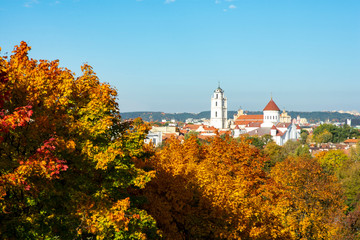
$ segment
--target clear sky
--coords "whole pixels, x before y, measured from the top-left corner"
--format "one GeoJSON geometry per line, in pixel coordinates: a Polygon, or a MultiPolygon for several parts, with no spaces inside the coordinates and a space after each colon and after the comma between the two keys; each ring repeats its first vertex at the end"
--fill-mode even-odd
{"type": "Polygon", "coordinates": [[[197,112],[210,110],[210,98],[219,81],[228,99],[228,110],[237,110],[240,106],[247,110],[262,110],[272,95],[279,107],[292,111],[341,110],[360,110],[360,0],[167,0],[0,0],[0,45],[3,55],[24,40],[32,47],[30,56],[37,59],[60,60],[60,65],[80,74],[80,66],[87,61],[94,69],[101,81],[111,83],[118,91],[118,100],[121,111],[197,112]]]}

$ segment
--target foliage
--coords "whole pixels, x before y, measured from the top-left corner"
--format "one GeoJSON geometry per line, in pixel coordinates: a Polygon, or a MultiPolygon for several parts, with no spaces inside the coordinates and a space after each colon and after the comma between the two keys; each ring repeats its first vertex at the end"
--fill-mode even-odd
{"type": "Polygon", "coordinates": [[[360,162],[360,142],[358,142],[355,146],[350,149],[350,155],[349,157],[353,162],[358,161],[360,162]]]}
{"type": "Polygon", "coordinates": [[[348,207],[348,210],[346,218],[344,221],[346,232],[346,239],[353,240],[360,239],[360,171],[359,150],[360,148],[358,144],[351,152],[349,159],[346,160],[339,169],[338,173],[340,181],[343,187],[346,198],[346,203],[348,207]]]}
{"type": "MultiPolygon", "coordinates": [[[[244,134],[245,138],[244,139],[249,142],[253,145],[259,149],[263,149],[265,145],[273,141],[272,138],[272,137],[270,134],[266,134],[262,136],[256,136],[258,135],[251,136],[244,134]]],[[[241,139],[243,138],[239,138],[239,141],[243,140],[241,139]]]]}
{"type": "Polygon", "coordinates": [[[269,159],[265,164],[265,169],[268,173],[272,167],[275,166],[276,163],[279,162],[284,161],[287,156],[282,146],[280,146],[274,142],[270,142],[265,146],[263,151],[264,153],[269,159]]]}
{"type": "Polygon", "coordinates": [[[294,156],[300,156],[307,157],[311,158],[310,149],[308,145],[307,144],[303,144],[299,146],[298,146],[295,150],[294,156]]]}
{"type": "Polygon", "coordinates": [[[357,145],[356,147],[351,149],[351,153],[349,157],[340,150],[333,150],[326,152],[321,152],[315,155],[324,170],[331,174],[336,174],[338,177],[346,197],[345,202],[348,207],[346,216],[344,220],[344,233],[341,239],[346,239],[351,240],[360,239],[360,164],[358,156],[359,146],[357,145]]]}
{"type": "Polygon", "coordinates": [[[343,218],[343,211],[345,207],[342,196],[342,189],[335,176],[324,172],[316,159],[301,157],[288,157],[285,161],[277,163],[271,170],[271,175],[277,183],[281,185],[285,190],[283,192],[284,196],[281,200],[283,215],[283,224],[291,233],[292,239],[339,239],[339,235],[342,229],[341,222],[343,218]]]}
{"type": "Polygon", "coordinates": [[[186,140],[192,137],[193,136],[197,137],[199,134],[199,132],[193,131],[188,131],[190,132],[186,133],[184,137],[185,139],[186,140]]]}
{"type": "Polygon", "coordinates": [[[322,167],[327,171],[331,173],[335,173],[337,174],[339,170],[348,160],[348,158],[346,154],[341,150],[331,150],[329,151],[325,151],[317,153],[315,156],[318,160],[322,167]]]}
{"type": "Polygon", "coordinates": [[[82,68],[82,76],[75,78],[73,73],[67,69],[59,68],[59,60],[51,61],[29,59],[28,54],[30,48],[25,42],[21,42],[20,46],[16,46],[12,56],[8,61],[5,57],[0,58],[0,138],[0,239],[74,239],[78,238],[117,239],[144,239],[156,235],[155,222],[146,212],[137,208],[140,198],[131,193],[132,189],[144,188],[146,182],[150,180],[154,173],[135,167],[135,163],[146,157],[149,153],[142,143],[148,128],[140,120],[121,122],[118,107],[115,101],[116,91],[108,85],[100,82],[90,66],[85,64],[82,68]]]}
{"type": "Polygon", "coordinates": [[[318,127],[314,129],[313,136],[314,134],[314,140],[319,143],[324,143],[331,142],[335,143],[342,142],[347,139],[350,138],[360,137],[360,133],[358,130],[347,125],[340,126],[340,127],[330,124],[323,124],[318,127]]]}
{"type": "Polygon", "coordinates": [[[261,154],[259,149],[252,146],[243,138],[240,142],[227,136],[224,140],[218,136],[210,140],[209,144],[198,145],[196,137],[192,136],[182,144],[176,139],[170,140],[164,148],[155,154],[148,164],[156,170],[156,177],[145,187],[145,193],[149,201],[145,208],[156,220],[166,239],[290,239],[288,233],[279,222],[277,204],[279,200],[279,190],[272,180],[268,178],[263,170],[265,159],[261,154]]]}
{"type": "Polygon", "coordinates": [[[318,143],[324,143],[333,142],[333,138],[334,138],[333,134],[328,131],[329,130],[324,130],[324,131],[318,134],[314,134],[315,140],[318,143]]]}
{"type": "Polygon", "coordinates": [[[308,135],[309,137],[309,132],[305,130],[302,129],[300,135],[300,141],[302,144],[306,144],[307,143],[308,135]]]}
{"type": "Polygon", "coordinates": [[[290,156],[294,157],[298,156],[311,157],[309,146],[306,144],[302,144],[300,143],[302,142],[289,140],[282,146],[277,145],[275,142],[269,142],[264,148],[263,150],[264,154],[270,159],[266,162],[265,169],[268,173],[272,167],[278,162],[280,162],[284,160],[288,157],[290,156]]]}

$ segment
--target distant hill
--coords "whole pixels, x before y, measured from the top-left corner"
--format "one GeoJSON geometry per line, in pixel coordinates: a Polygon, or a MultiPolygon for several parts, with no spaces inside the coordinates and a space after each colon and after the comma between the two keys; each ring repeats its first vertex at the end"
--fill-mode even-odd
{"type": "MultiPolygon", "coordinates": [[[[173,119],[184,122],[187,118],[199,119],[203,118],[210,119],[210,111],[204,111],[199,113],[174,113],[152,112],[127,112],[121,113],[122,119],[133,119],[139,117],[146,121],[159,121],[159,122],[163,119],[169,120],[173,119]]],[[[334,121],[343,122],[347,119],[351,118],[352,119],[360,119],[360,117],[352,115],[347,113],[329,112],[322,111],[310,112],[301,112],[291,111],[287,113],[293,118],[295,118],[298,116],[305,118],[310,122],[328,121],[326,120],[334,121]]],[[[236,111],[228,111],[228,119],[233,118],[233,115],[237,113],[236,111]]],[[[258,111],[248,111],[247,114],[262,114],[262,112],[258,111]]]]}

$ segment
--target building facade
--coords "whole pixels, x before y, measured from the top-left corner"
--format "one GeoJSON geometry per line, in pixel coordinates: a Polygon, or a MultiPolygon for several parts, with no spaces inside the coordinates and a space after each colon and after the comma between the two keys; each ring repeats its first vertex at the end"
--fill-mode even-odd
{"type": "Polygon", "coordinates": [[[227,99],[224,94],[224,92],[219,86],[214,92],[212,97],[211,100],[211,111],[210,126],[212,126],[218,129],[223,129],[227,128],[227,99]]]}

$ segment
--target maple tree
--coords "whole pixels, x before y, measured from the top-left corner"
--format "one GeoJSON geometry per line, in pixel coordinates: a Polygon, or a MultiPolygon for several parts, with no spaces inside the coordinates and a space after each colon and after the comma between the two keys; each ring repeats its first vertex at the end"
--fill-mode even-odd
{"type": "Polygon", "coordinates": [[[116,91],[107,84],[101,83],[90,66],[86,64],[82,66],[82,75],[77,77],[68,69],[59,67],[59,61],[34,60],[28,57],[29,47],[24,41],[14,49],[9,59],[0,57],[0,152],[1,156],[0,169],[0,239],[47,239],[51,238],[70,239],[82,238],[113,239],[131,238],[136,239],[153,238],[157,236],[154,219],[136,206],[143,201],[141,197],[132,194],[133,189],[142,189],[155,173],[136,167],[135,163],[149,154],[149,150],[144,147],[143,139],[148,130],[147,126],[140,120],[122,122],[116,101],[116,91]]]}

